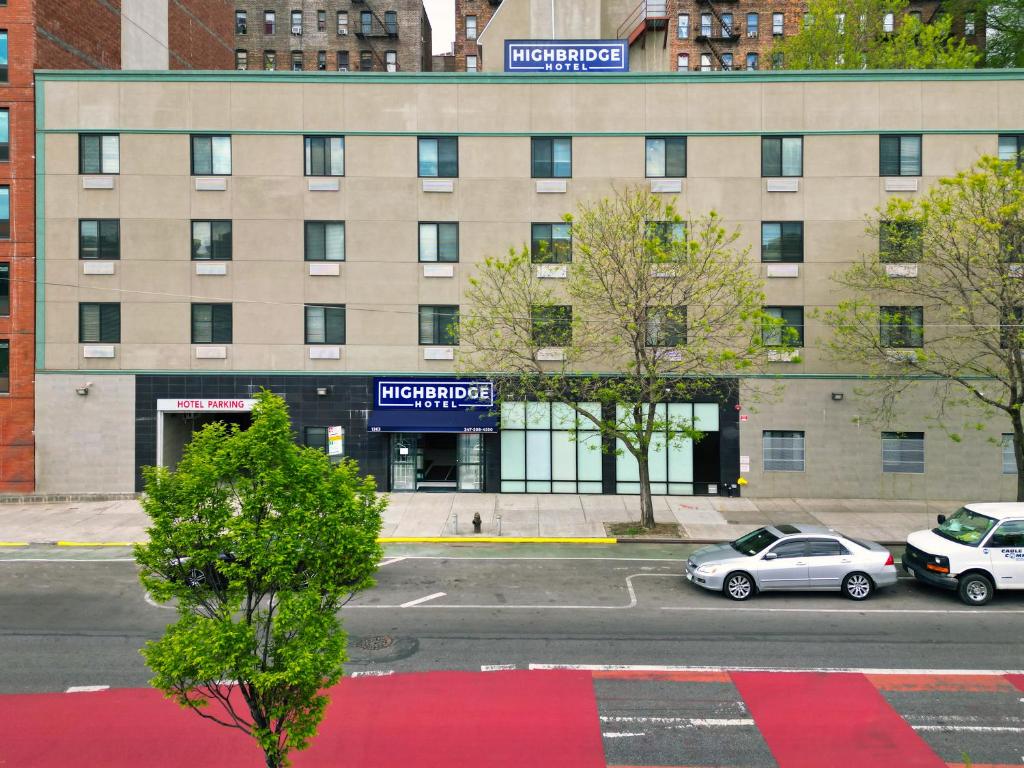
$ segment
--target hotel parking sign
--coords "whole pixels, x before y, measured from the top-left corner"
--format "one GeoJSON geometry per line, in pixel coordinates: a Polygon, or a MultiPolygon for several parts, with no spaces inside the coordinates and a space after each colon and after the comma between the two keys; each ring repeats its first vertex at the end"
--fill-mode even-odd
{"type": "Polygon", "coordinates": [[[561,72],[629,72],[627,42],[623,40],[505,40],[505,72],[526,73],[561,72]]]}

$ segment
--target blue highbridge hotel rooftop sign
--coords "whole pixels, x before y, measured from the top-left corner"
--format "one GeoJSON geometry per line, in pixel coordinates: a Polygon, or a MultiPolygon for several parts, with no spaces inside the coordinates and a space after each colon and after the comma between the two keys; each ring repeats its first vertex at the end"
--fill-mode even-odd
{"type": "Polygon", "coordinates": [[[519,73],[536,72],[628,72],[628,52],[626,40],[505,40],[505,71],[519,73]]]}

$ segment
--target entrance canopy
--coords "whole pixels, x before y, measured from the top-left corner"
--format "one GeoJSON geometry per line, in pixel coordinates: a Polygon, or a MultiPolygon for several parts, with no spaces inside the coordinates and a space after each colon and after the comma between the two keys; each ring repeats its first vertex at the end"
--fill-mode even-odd
{"type": "Polygon", "coordinates": [[[487,410],[418,410],[370,411],[368,422],[368,432],[402,432],[429,433],[452,432],[456,433],[471,432],[484,432],[489,433],[498,431],[498,417],[487,410]]]}

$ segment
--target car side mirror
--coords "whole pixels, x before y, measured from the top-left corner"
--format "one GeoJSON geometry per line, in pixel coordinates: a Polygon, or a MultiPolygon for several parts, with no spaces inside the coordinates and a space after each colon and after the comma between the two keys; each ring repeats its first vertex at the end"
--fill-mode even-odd
{"type": "Polygon", "coordinates": [[[766,560],[773,560],[778,558],[778,554],[775,552],[769,552],[764,555],[763,559],[766,560]]]}
{"type": "Polygon", "coordinates": [[[939,525],[943,524],[946,520],[946,516],[942,514],[938,514],[937,517],[937,521],[939,525]]]}

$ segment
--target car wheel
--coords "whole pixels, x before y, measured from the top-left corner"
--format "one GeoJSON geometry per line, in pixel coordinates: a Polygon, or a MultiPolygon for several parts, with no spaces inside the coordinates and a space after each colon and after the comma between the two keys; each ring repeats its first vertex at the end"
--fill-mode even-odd
{"type": "Polygon", "coordinates": [[[867,599],[872,593],[874,589],[873,581],[866,574],[859,572],[855,572],[847,575],[844,579],[841,586],[842,592],[848,599],[859,601],[867,599]]]}
{"type": "Polygon", "coordinates": [[[963,603],[973,606],[980,606],[989,602],[993,595],[993,586],[990,580],[981,574],[970,574],[959,579],[958,593],[963,603]]]}
{"type": "Polygon", "coordinates": [[[202,569],[193,567],[189,569],[186,578],[186,582],[187,586],[194,588],[201,586],[205,583],[206,579],[205,573],[202,569]]]}
{"type": "Polygon", "coordinates": [[[737,572],[729,575],[725,580],[723,590],[730,599],[740,601],[749,599],[754,593],[755,587],[752,579],[747,573],[737,572]]]}

